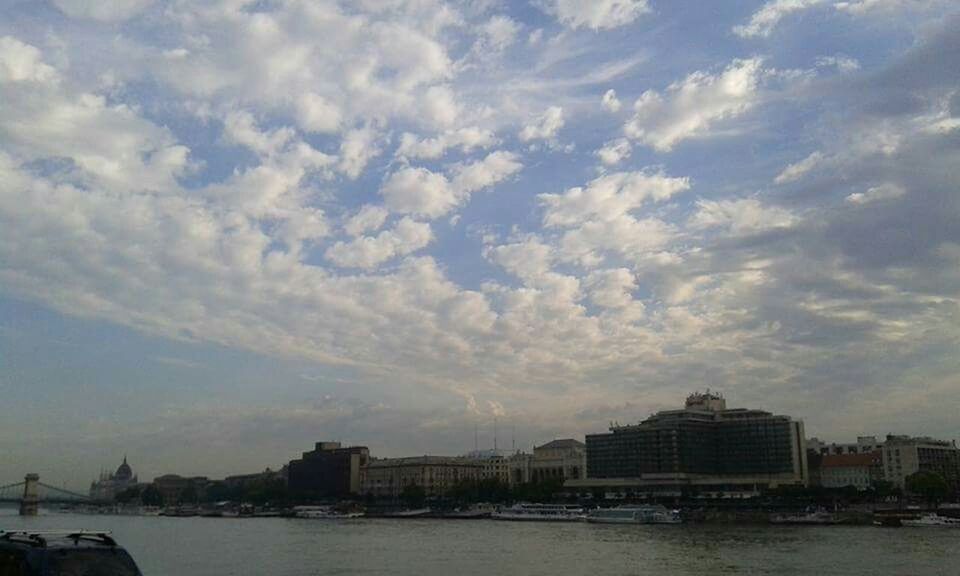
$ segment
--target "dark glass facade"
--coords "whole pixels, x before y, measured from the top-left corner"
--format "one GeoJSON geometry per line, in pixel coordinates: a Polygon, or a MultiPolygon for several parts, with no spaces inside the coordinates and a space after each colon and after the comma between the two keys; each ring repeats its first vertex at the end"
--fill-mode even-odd
{"type": "Polygon", "coordinates": [[[798,449],[794,423],[790,418],[756,410],[687,410],[660,412],[637,425],[612,427],[609,433],[595,434],[586,436],[588,478],[638,478],[653,474],[686,474],[720,476],[753,476],[795,473],[796,453],[798,449]]]}
{"type": "Polygon", "coordinates": [[[369,458],[369,449],[363,446],[342,448],[337,443],[318,443],[315,450],[303,453],[301,459],[290,461],[288,471],[288,486],[293,493],[315,497],[326,498],[343,497],[359,493],[360,477],[360,468],[367,465],[369,458]]]}

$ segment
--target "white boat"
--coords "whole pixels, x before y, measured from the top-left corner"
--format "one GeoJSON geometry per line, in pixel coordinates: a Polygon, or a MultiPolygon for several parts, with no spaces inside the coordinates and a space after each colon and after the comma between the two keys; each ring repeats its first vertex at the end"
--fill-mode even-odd
{"type": "Polygon", "coordinates": [[[387,518],[419,518],[427,516],[432,512],[430,508],[418,508],[416,509],[407,509],[384,513],[380,516],[387,518]]]}
{"type": "Polygon", "coordinates": [[[776,514],[769,517],[769,522],[773,524],[814,525],[831,525],[840,524],[845,521],[843,517],[838,514],[825,511],[817,511],[813,512],[792,514],[776,514]]]}
{"type": "Polygon", "coordinates": [[[648,505],[644,506],[620,506],[612,508],[599,508],[589,511],[586,518],[587,522],[594,523],[617,524],[680,524],[682,520],[678,510],[670,510],[660,505],[648,505]]]}
{"type": "Polygon", "coordinates": [[[960,518],[955,518],[946,516],[942,516],[936,513],[929,513],[921,515],[917,518],[902,518],[900,522],[903,527],[949,527],[960,528],[960,518]]]}
{"type": "Polygon", "coordinates": [[[296,518],[315,519],[328,519],[332,520],[345,519],[351,519],[363,517],[364,513],[360,511],[338,511],[331,507],[321,506],[299,506],[294,508],[294,515],[296,518]]]}
{"type": "Polygon", "coordinates": [[[491,513],[491,518],[498,520],[531,521],[582,521],[585,517],[583,508],[575,506],[544,504],[517,504],[508,508],[500,508],[491,513]]]}

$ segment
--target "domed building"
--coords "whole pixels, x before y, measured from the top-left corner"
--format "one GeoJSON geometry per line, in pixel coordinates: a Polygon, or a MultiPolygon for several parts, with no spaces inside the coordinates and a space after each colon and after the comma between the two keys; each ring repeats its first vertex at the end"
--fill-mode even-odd
{"type": "Polygon", "coordinates": [[[106,501],[111,501],[115,499],[116,495],[133,486],[138,483],[138,479],[127,462],[125,455],[123,461],[114,473],[102,472],[99,479],[91,483],[90,492],[90,497],[95,500],[106,501]]]}

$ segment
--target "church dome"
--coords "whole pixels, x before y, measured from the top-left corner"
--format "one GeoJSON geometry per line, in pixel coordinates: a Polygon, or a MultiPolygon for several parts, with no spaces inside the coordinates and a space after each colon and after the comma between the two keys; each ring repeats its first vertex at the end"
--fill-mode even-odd
{"type": "Polygon", "coordinates": [[[128,480],[133,477],[133,473],[131,468],[127,462],[126,457],[124,457],[124,461],[118,468],[115,474],[115,478],[119,480],[128,480]]]}

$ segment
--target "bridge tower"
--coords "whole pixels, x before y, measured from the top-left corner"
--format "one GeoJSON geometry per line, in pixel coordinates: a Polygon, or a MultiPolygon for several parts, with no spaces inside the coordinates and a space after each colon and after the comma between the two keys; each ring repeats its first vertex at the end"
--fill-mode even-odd
{"type": "Polygon", "coordinates": [[[31,473],[25,476],[23,497],[20,504],[19,514],[22,516],[36,516],[38,512],[39,492],[39,474],[31,473]]]}

